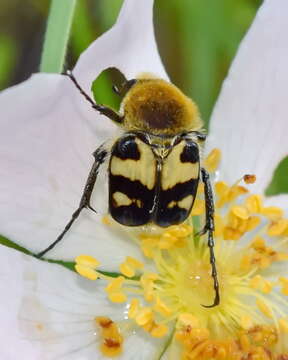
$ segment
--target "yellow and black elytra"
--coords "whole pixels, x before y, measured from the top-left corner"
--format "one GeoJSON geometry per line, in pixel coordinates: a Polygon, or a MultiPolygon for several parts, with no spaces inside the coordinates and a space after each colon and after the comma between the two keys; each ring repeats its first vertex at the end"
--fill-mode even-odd
{"type": "Polygon", "coordinates": [[[55,246],[63,237],[78,217],[84,208],[93,209],[90,204],[90,200],[100,166],[108,159],[109,189],[109,211],[112,217],[119,223],[126,226],[139,226],[153,224],[163,227],[183,223],[191,212],[194,202],[200,177],[204,184],[204,188],[206,211],[206,223],[200,235],[208,234],[208,244],[210,251],[210,260],[214,282],[215,296],[213,304],[207,307],[212,307],[218,305],[220,300],[215,259],[213,250],[214,244],[213,236],[214,226],[214,207],[213,196],[208,173],[200,164],[200,147],[206,137],[202,129],[202,121],[199,115],[197,107],[194,102],[183,94],[178,88],[166,81],[147,75],[127,81],[120,88],[112,87],[123,99],[119,113],[108,107],[96,104],[83,90],[71,72],[66,73],[82,94],[100,114],[104,115],[116,123],[123,129],[123,133],[108,150],[105,144],[99,147],[94,153],[94,162],[88,177],[79,206],[62,232],[52,244],[37,255],[41,257],[55,246]]]}
{"type": "Polygon", "coordinates": [[[165,227],[184,222],[191,212],[198,186],[200,166],[198,146],[188,134],[173,137],[168,144],[162,143],[153,143],[153,136],[143,133],[134,132],[126,134],[117,141],[112,148],[109,169],[109,208],[111,216],[118,222],[127,226],[138,226],[153,223],[161,227],[165,227]]]}

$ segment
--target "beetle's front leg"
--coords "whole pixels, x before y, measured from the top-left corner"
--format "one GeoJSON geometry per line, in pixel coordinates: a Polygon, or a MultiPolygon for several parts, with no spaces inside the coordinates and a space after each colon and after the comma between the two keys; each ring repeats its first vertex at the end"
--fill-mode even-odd
{"type": "Polygon", "coordinates": [[[36,257],[40,258],[44,256],[46,253],[52,249],[59,243],[75,221],[79,216],[81,212],[84,208],[88,208],[95,211],[90,205],[90,201],[93,189],[96,181],[100,166],[102,165],[105,160],[107,155],[107,151],[101,146],[93,153],[95,159],[92,167],[88,176],[84,189],[78,208],[74,212],[71,217],[70,221],[68,222],[63,230],[53,243],[52,243],[46,248],[37,254],[36,257]]]}

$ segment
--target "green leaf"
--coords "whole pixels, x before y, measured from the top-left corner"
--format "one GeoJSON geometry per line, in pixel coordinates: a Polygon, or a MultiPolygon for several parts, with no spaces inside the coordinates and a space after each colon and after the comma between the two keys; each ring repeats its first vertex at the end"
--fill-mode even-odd
{"type": "Polygon", "coordinates": [[[28,255],[33,255],[30,251],[23,247],[13,242],[7,238],[3,236],[0,235],[0,244],[24,253],[28,255]]]}
{"type": "Polygon", "coordinates": [[[119,13],[121,7],[123,3],[123,0],[115,0],[111,1],[103,0],[102,1],[98,1],[98,12],[98,16],[97,23],[100,23],[102,31],[107,31],[115,22],[119,13]]]}
{"type": "Polygon", "coordinates": [[[283,193],[288,193],[288,180],[287,182],[288,176],[288,157],[285,157],[279,164],[275,171],[272,179],[271,182],[265,192],[266,195],[269,196],[277,195],[283,193]]]}
{"type": "Polygon", "coordinates": [[[40,72],[57,73],[61,73],[63,69],[68,41],[75,8],[76,0],[52,0],[48,20],[40,68],[40,72]]]}
{"type": "Polygon", "coordinates": [[[113,92],[112,85],[120,86],[125,80],[125,78],[120,71],[115,68],[108,68],[101,73],[93,82],[91,88],[95,102],[99,104],[103,104],[113,108],[113,109],[118,110],[120,106],[121,101],[121,97],[113,92]]]}
{"type": "Polygon", "coordinates": [[[74,19],[72,28],[71,33],[70,45],[73,55],[77,59],[80,55],[98,36],[97,31],[95,31],[95,24],[93,24],[93,20],[91,17],[90,10],[88,7],[88,3],[83,1],[78,1],[76,8],[76,15],[74,19]]]}
{"type": "Polygon", "coordinates": [[[18,50],[16,45],[12,37],[1,34],[0,35],[0,90],[5,88],[9,82],[10,77],[14,74],[13,73],[15,67],[18,50]]]}

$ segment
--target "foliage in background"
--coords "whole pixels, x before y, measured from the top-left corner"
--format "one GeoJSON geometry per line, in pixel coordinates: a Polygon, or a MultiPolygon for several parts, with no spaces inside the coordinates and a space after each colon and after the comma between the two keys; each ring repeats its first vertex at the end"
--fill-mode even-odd
{"type": "MultiPolygon", "coordinates": [[[[262,0],[240,0],[236,1],[226,0],[155,0],[155,31],[162,59],[173,82],[182,89],[197,102],[207,126],[210,115],[224,78],[241,40],[252,21],[262,0]]],[[[24,7],[22,0],[2,0],[0,4],[0,89],[20,82],[29,77],[31,73],[39,71],[39,67],[47,18],[50,4],[50,0],[26,0],[24,7]]],[[[72,68],[81,52],[96,38],[112,26],[124,0],[77,0],[77,4],[72,28],[65,67],[72,68]]],[[[117,99],[112,93],[110,84],[116,81],[114,74],[108,73],[102,75],[93,85],[94,94],[98,94],[97,100],[117,108],[117,99]]],[[[288,159],[279,168],[267,192],[270,195],[283,191],[288,192],[287,177],[288,159]]]]}
{"type": "MultiPolygon", "coordinates": [[[[173,82],[181,88],[199,104],[203,118],[207,123],[221,84],[227,73],[230,63],[234,56],[239,43],[254,17],[256,10],[260,4],[260,0],[239,0],[235,2],[228,0],[216,0],[212,2],[207,0],[155,0],[155,19],[156,35],[163,61],[167,68],[173,82]]],[[[0,88],[4,88],[12,84],[22,81],[32,73],[38,71],[50,0],[26,0],[24,8],[21,0],[5,0],[0,2],[0,88]],[[33,62],[31,55],[35,55],[33,62]]],[[[67,59],[67,67],[72,67],[79,55],[92,41],[109,28],[114,22],[122,4],[123,0],[78,0],[74,18],[67,59]]]]}
{"type": "Polygon", "coordinates": [[[67,49],[70,38],[71,28],[73,21],[76,5],[76,0],[51,0],[45,35],[42,50],[40,68],[40,72],[53,73],[60,73],[63,71],[63,67],[66,57],[67,49]]]}

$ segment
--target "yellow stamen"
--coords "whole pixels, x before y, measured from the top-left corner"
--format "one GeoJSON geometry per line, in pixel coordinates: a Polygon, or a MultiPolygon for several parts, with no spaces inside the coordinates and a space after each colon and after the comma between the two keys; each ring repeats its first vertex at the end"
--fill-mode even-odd
{"type": "Polygon", "coordinates": [[[248,315],[243,315],[241,318],[241,322],[240,322],[243,329],[247,329],[252,328],[253,324],[252,318],[248,315]]]}
{"type": "Polygon", "coordinates": [[[262,197],[259,195],[252,195],[248,197],[247,198],[245,201],[245,206],[249,212],[250,214],[261,213],[262,207],[262,197]]]}
{"type": "Polygon", "coordinates": [[[288,296],[288,279],[283,277],[281,277],[280,276],[279,281],[282,286],[281,292],[286,296],[288,296]]]}
{"type": "Polygon", "coordinates": [[[246,227],[246,231],[251,231],[255,229],[260,223],[261,221],[259,217],[257,216],[250,216],[248,220],[247,219],[246,227]]]}
{"type": "Polygon", "coordinates": [[[151,273],[147,273],[143,275],[142,276],[140,280],[144,290],[144,296],[146,300],[146,301],[150,302],[153,301],[154,297],[154,282],[157,278],[157,274],[151,273]]]}
{"type": "Polygon", "coordinates": [[[139,300],[135,298],[133,298],[130,303],[128,314],[128,317],[131,319],[135,319],[136,316],[139,310],[139,300]]]}
{"type": "Polygon", "coordinates": [[[240,341],[241,347],[243,351],[248,352],[250,348],[250,342],[249,337],[245,334],[244,334],[240,336],[240,341]]]}
{"type": "Polygon", "coordinates": [[[215,148],[210,152],[204,161],[204,165],[208,172],[215,172],[218,167],[221,160],[221,153],[220,149],[215,148]]]}
{"type": "Polygon", "coordinates": [[[284,212],[283,210],[279,208],[274,206],[269,206],[271,207],[264,207],[261,212],[264,216],[266,216],[271,220],[275,221],[279,219],[284,216],[284,212]]]}
{"type": "Polygon", "coordinates": [[[101,338],[102,342],[100,345],[100,350],[104,356],[111,357],[117,356],[121,354],[123,350],[122,343],[123,345],[123,339],[117,326],[110,318],[104,317],[100,317],[96,318],[96,324],[100,327],[101,331],[101,338]]]}
{"type": "Polygon", "coordinates": [[[242,220],[247,220],[249,218],[249,214],[248,210],[244,207],[240,206],[234,206],[231,211],[234,215],[242,220]]]}
{"type": "Polygon", "coordinates": [[[280,236],[286,230],[288,226],[288,220],[284,219],[280,219],[277,221],[272,222],[268,228],[267,233],[268,235],[272,237],[276,236],[280,236]]]}
{"type": "Polygon", "coordinates": [[[105,289],[107,292],[111,292],[118,291],[122,286],[124,281],[124,277],[123,276],[119,276],[116,278],[112,279],[105,289]]]}
{"type": "Polygon", "coordinates": [[[162,324],[158,324],[154,323],[154,325],[151,330],[150,333],[153,337],[160,338],[166,335],[168,331],[168,327],[166,325],[162,324]]]}
{"type": "Polygon", "coordinates": [[[173,236],[177,237],[178,238],[186,237],[192,234],[193,232],[193,227],[189,225],[185,224],[180,224],[182,225],[177,225],[171,226],[168,228],[168,232],[173,236]]]}
{"type": "Polygon", "coordinates": [[[257,299],[256,302],[258,308],[263,314],[269,318],[272,318],[272,312],[269,306],[263,301],[259,299],[257,299]]]}
{"type": "Polygon", "coordinates": [[[96,268],[100,265],[99,261],[93,257],[88,255],[80,255],[75,258],[76,265],[77,264],[90,267],[95,269],[96,268]]]}
{"type": "Polygon", "coordinates": [[[127,297],[124,293],[119,291],[120,292],[114,292],[108,293],[109,300],[114,303],[122,303],[127,301],[127,297]]]}
{"type": "Polygon", "coordinates": [[[95,270],[85,266],[81,265],[75,265],[75,269],[77,273],[84,277],[89,279],[90,280],[96,280],[98,278],[98,274],[95,270]]]}
{"type": "Polygon", "coordinates": [[[247,193],[248,191],[245,187],[237,185],[231,187],[227,194],[227,199],[225,199],[229,202],[232,202],[238,198],[238,197],[247,193]]]}
{"type": "Polygon", "coordinates": [[[152,308],[147,307],[143,307],[137,314],[135,318],[136,323],[140,326],[142,326],[146,324],[152,320],[153,318],[153,313],[151,309],[152,308]]]}
{"type": "Polygon", "coordinates": [[[178,240],[178,238],[177,237],[172,235],[169,231],[164,231],[158,243],[158,247],[161,249],[170,249],[178,240]]]}
{"type": "Polygon", "coordinates": [[[288,321],[285,319],[281,318],[280,320],[279,318],[279,325],[282,331],[287,334],[288,332],[288,321]]]}
{"type": "Polygon", "coordinates": [[[87,278],[91,280],[95,280],[98,278],[99,274],[94,270],[101,264],[94,257],[87,255],[80,255],[75,258],[76,265],[75,266],[75,270],[82,276],[87,278]]]}
{"type": "Polygon", "coordinates": [[[144,264],[140,261],[130,256],[127,256],[126,260],[128,264],[132,267],[136,269],[142,269],[144,266],[144,264]]]}
{"type": "Polygon", "coordinates": [[[143,329],[150,333],[151,336],[158,338],[160,338],[166,335],[168,331],[168,327],[166,325],[162,324],[158,324],[153,320],[151,320],[144,325],[143,324],[143,329]]]}
{"type": "Polygon", "coordinates": [[[106,291],[111,302],[118,303],[122,303],[126,301],[127,300],[127,296],[121,290],[121,288],[124,282],[124,278],[123,276],[119,276],[119,277],[112,279],[108,285],[106,286],[105,291],[106,291]]]}
{"type": "Polygon", "coordinates": [[[179,325],[181,326],[185,326],[185,327],[189,326],[192,328],[198,328],[199,326],[199,319],[190,313],[182,313],[178,318],[179,325]]]}
{"type": "Polygon", "coordinates": [[[241,238],[242,234],[240,231],[231,227],[225,227],[223,231],[223,236],[225,240],[237,240],[241,238]]]}
{"type": "Polygon", "coordinates": [[[135,271],[132,267],[127,264],[127,262],[125,262],[121,264],[119,268],[121,273],[126,276],[129,277],[133,277],[135,275],[135,271]]]}
{"type": "Polygon", "coordinates": [[[215,184],[215,191],[218,196],[218,197],[222,197],[223,196],[228,192],[229,188],[229,187],[225,182],[221,181],[220,181],[215,184]]]}
{"type": "Polygon", "coordinates": [[[171,315],[172,312],[170,308],[157,296],[156,298],[156,302],[153,307],[153,311],[154,310],[160,313],[164,316],[166,317],[170,315],[171,315]]]}
{"type": "Polygon", "coordinates": [[[154,252],[154,250],[157,246],[159,242],[160,238],[160,236],[158,235],[152,235],[143,233],[139,235],[139,236],[141,243],[141,248],[145,256],[149,258],[153,258],[154,252]]]}
{"type": "Polygon", "coordinates": [[[129,256],[127,258],[126,256],[125,262],[120,265],[120,272],[124,275],[128,277],[132,277],[135,276],[136,270],[139,269],[143,268],[144,264],[136,259],[133,258],[129,256]]]}
{"type": "Polygon", "coordinates": [[[250,282],[250,286],[255,289],[259,290],[264,293],[267,294],[271,292],[272,288],[272,283],[259,275],[257,275],[251,279],[250,282]]]}

